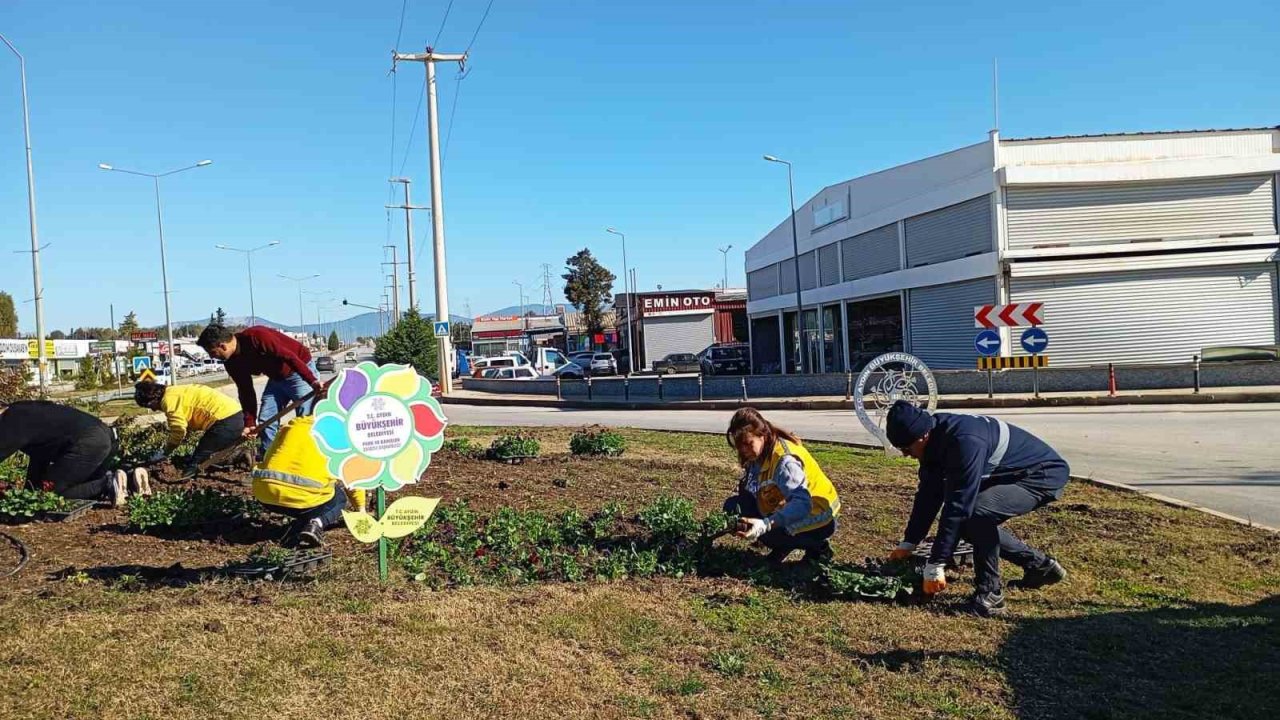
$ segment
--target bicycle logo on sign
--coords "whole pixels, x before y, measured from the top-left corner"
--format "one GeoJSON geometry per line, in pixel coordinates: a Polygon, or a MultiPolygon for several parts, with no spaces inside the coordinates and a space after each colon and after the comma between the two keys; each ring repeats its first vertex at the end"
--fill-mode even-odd
{"type": "Polygon", "coordinates": [[[885,448],[890,447],[884,428],[885,418],[890,407],[898,400],[904,400],[933,412],[937,406],[938,395],[935,378],[925,363],[909,353],[893,352],[878,356],[863,369],[856,382],[853,396],[855,411],[864,428],[878,439],[885,448]],[[923,396],[917,381],[924,381],[923,396]]]}

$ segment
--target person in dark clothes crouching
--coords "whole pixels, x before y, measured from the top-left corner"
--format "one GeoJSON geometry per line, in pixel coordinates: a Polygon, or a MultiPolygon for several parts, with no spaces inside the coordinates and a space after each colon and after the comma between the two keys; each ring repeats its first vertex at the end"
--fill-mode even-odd
{"type": "Polygon", "coordinates": [[[115,436],[111,429],[96,417],[72,407],[48,401],[19,401],[8,405],[0,404],[0,462],[18,452],[27,453],[29,460],[26,482],[29,488],[48,490],[72,500],[105,499],[117,505],[123,504],[127,490],[125,475],[112,469],[116,447],[115,436]]]}
{"type": "Polygon", "coordinates": [[[1030,547],[1003,527],[1004,523],[1060,498],[1069,477],[1069,467],[1060,455],[1040,439],[1021,429],[993,417],[928,412],[900,399],[891,407],[886,420],[886,433],[891,444],[920,462],[918,488],[903,540],[889,557],[893,560],[906,558],[925,537],[941,509],[941,516],[924,575],[924,592],[931,595],[946,590],[944,567],[962,537],[973,545],[976,589],[968,610],[982,616],[1003,615],[1006,609],[999,563],[1002,558],[1024,569],[1019,588],[1033,589],[1063,581],[1067,574],[1056,559],[1030,547]]]}

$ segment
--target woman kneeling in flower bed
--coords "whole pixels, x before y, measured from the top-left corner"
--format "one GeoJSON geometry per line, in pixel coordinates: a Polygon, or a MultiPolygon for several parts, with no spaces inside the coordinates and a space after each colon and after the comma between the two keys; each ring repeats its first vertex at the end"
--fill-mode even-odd
{"type": "Polygon", "coordinates": [[[755,408],[741,408],[733,415],[726,435],[729,445],[734,448],[745,472],[739,483],[738,493],[724,502],[724,512],[739,515],[738,535],[750,541],[757,541],[771,550],[768,560],[779,565],[792,550],[803,549],[805,562],[826,562],[833,556],[829,540],[836,530],[840,502],[833,484],[794,434],[769,422],[755,408]]]}

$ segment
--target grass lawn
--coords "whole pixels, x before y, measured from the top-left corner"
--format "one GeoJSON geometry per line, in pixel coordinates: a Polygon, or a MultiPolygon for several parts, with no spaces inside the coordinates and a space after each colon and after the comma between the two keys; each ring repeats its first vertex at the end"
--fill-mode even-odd
{"type": "MultiPolygon", "coordinates": [[[[118,511],[100,510],[68,525],[31,525],[6,529],[25,540],[35,556],[23,574],[0,583],[0,718],[758,718],[1275,718],[1280,699],[1280,538],[1199,513],[1084,484],[1072,484],[1061,501],[1009,525],[1029,542],[1054,553],[1072,573],[1069,582],[1037,592],[1010,593],[1011,619],[990,621],[953,615],[970,590],[967,572],[932,605],[813,601],[779,586],[758,586],[741,576],[429,589],[394,569],[391,583],[378,584],[373,554],[337,530],[329,533],[334,565],[314,580],[280,583],[212,579],[190,584],[171,582],[176,561],[191,569],[241,557],[278,527],[223,536],[159,539],[127,531],[118,511]]],[[[615,499],[635,510],[664,493],[691,498],[701,510],[715,510],[736,485],[732,454],[721,437],[624,430],[630,445],[622,458],[580,459],[567,456],[569,430],[538,429],[545,457],[516,467],[440,453],[414,494],[467,499],[483,513],[499,507],[590,512],[615,499]]],[[[841,492],[845,513],[834,541],[839,560],[885,555],[898,538],[914,489],[914,462],[817,442],[811,448],[841,492]]],[[[758,566],[758,554],[734,538],[718,541],[746,567],[758,566]]],[[[451,426],[449,433],[488,443],[498,429],[451,426]]]]}

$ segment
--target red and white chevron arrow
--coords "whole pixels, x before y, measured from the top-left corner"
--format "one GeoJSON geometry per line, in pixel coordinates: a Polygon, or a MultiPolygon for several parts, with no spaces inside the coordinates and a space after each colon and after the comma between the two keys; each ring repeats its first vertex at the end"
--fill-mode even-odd
{"type": "Polygon", "coordinates": [[[1043,324],[1043,302],[1028,302],[1003,305],[992,305],[974,306],[974,328],[984,328],[1038,326],[1043,324]]]}

